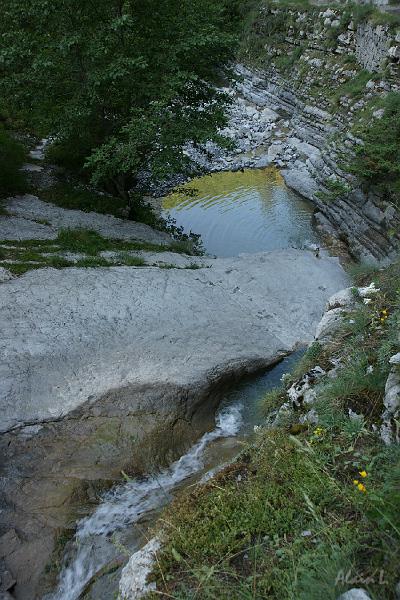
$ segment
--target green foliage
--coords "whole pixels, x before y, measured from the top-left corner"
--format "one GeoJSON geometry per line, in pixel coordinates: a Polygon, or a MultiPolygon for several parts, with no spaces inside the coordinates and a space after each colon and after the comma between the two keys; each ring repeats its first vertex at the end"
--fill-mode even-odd
{"type": "Polygon", "coordinates": [[[139,170],[149,167],[155,176],[163,176],[188,166],[188,160],[182,152],[182,144],[189,140],[197,144],[212,139],[224,143],[215,131],[226,122],[223,107],[227,98],[212,86],[218,71],[222,69],[232,54],[235,42],[234,27],[238,20],[240,2],[209,0],[171,0],[164,2],[153,0],[67,0],[63,2],[48,0],[28,0],[22,4],[3,0],[0,30],[0,61],[1,79],[0,90],[8,105],[29,116],[29,120],[55,137],[53,156],[75,168],[87,169],[94,183],[102,185],[114,193],[125,195],[139,170]]]}
{"type": "Polygon", "coordinates": [[[297,47],[290,53],[286,53],[280,56],[274,57],[274,63],[280,71],[289,71],[298,61],[303,51],[303,47],[297,47]]]}
{"type": "Polygon", "coordinates": [[[20,168],[25,160],[26,152],[23,146],[10,136],[10,135],[0,123],[0,199],[12,194],[24,192],[25,188],[25,180],[20,168]]]}
{"type": "Polygon", "coordinates": [[[157,581],[158,594],[185,599],[194,596],[203,600],[261,598],[300,600],[326,598],[334,600],[347,588],[344,575],[350,570],[354,575],[384,567],[386,586],[381,588],[376,582],[375,591],[385,594],[393,588],[397,575],[396,546],[400,541],[396,528],[399,517],[394,511],[398,497],[398,471],[400,463],[400,452],[391,461],[391,469],[374,442],[366,448],[368,437],[359,426],[358,434],[352,435],[353,447],[349,450],[348,437],[333,437],[325,432],[319,440],[308,433],[296,439],[276,430],[263,431],[252,446],[246,448],[236,461],[207,484],[188,491],[167,510],[163,520],[164,544],[153,574],[157,581]],[[368,495],[359,493],[352,481],[366,467],[368,495]],[[365,554],[365,545],[370,548],[365,554]]]}
{"type": "Polygon", "coordinates": [[[365,21],[368,20],[371,15],[377,10],[371,2],[366,4],[353,4],[348,8],[351,12],[352,18],[355,26],[356,26],[365,21]]]}
{"type": "Polygon", "coordinates": [[[366,263],[355,263],[348,266],[347,270],[352,280],[359,286],[365,285],[373,280],[378,270],[376,266],[366,263]]]}
{"type": "Polygon", "coordinates": [[[41,199],[45,200],[63,208],[80,210],[84,212],[94,212],[104,214],[109,214],[120,217],[122,212],[126,207],[126,201],[118,197],[99,193],[94,190],[76,183],[59,182],[53,186],[41,189],[40,194],[41,199]]]}
{"type": "Polygon", "coordinates": [[[382,118],[375,118],[366,123],[362,123],[359,128],[359,132],[364,142],[364,146],[359,146],[354,161],[349,165],[349,169],[369,186],[380,186],[397,205],[400,201],[400,93],[393,92],[388,94],[382,102],[384,113],[382,118]]]}
{"type": "Polygon", "coordinates": [[[326,179],[324,183],[327,191],[316,192],[317,197],[326,202],[330,202],[344,196],[347,196],[351,190],[350,186],[343,181],[336,179],[326,179]]]}
{"type": "MultiPolygon", "coordinates": [[[[166,250],[190,254],[191,248],[189,242],[181,241],[175,241],[168,246],[136,241],[128,241],[104,238],[95,231],[83,229],[62,229],[55,240],[12,240],[0,241],[0,266],[5,267],[15,274],[20,275],[30,270],[47,267],[62,268],[75,266],[80,267],[107,267],[115,265],[138,267],[146,265],[145,259],[132,253],[141,251],[162,252],[166,250]],[[82,258],[77,261],[63,255],[67,253],[81,254],[82,258]],[[115,254],[108,260],[101,256],[102,251],[110,251],[115,254]]],[[[193,263],[186,268],[199,268],[197,264],[193,263]]]]}
{"type": "Polygon", "coordinates": [[[83,253],[95,256],[101,251],[106,249],[110,246],[110,242],[94,231],[83,229],[62,229],[59,234],[57,240],[61,248],[65,251],[76,253],[83,253]]]}
{"type": "Polygon", "coordinates": [[[308,347],[304,354],[299,361],[294,367],[291,374],[291,379],[295,379],[301,377],[301,375],[317,365],[318,365],[324,368],[326,361],[325,353],[324,348],[317,340],[308,347]]]}
{"type": "Polygon", "coordinates": [[[274,410],[281,406],[285,399],[285,392],[282,385],[282,387],[278,387],[271,390],[267,392],[262,401],[262,409],[264,414],[268,417],[269,413],[274,410]]]}
{"type": "Polygon", "coordinates": [[[341,97],[346,95],[356,100],[361,98],[365,92],[365,87],[368,81],[377,77],[377,76],[366,70],[362,69],[353,77],[335,89],[333,96],[333,100],[338,104],[340,97],[341,97]]]}
{"type": "Polygon", "coordinates": [[[313,405],[319,418],[318,427],[297,423],[297,428],[285,422],[277,428],[263,427],[232,464],[206,483],[196,487],[190,486],[166,511],[162,520],[163,544],[152,576],[157,582],[157,593],[149,596],[154,599],[160,595],[184,600],[194,597],[204,600],[238,600],[258,598],[305,600],[325,598],[333,600],[353,586],[345,577],[360,577],[369,580],[362,584],[373,598],[394,598],[394,588],[398,580],[398,550],[400,546],[400,450],[396,447],[385,449],[371,425],[379,425],[390,353],[397,349],[400,312],[400,263],[362,276],[372,278],[380,289],[366,306],[362,301],[346,315],[344,327],[329,344],[312,343],[292,374],[284,380],[284,387],[271,391],[266,399],[267,411],[287,401],[285,387],[315,364],[338,365],[335,377],[325,376],[316,385],[317,399],[313,405]],[[350,408],[360,416],[349,418],[350,408]],[[384,309],[390,316],[381,320],[384,309]]]}

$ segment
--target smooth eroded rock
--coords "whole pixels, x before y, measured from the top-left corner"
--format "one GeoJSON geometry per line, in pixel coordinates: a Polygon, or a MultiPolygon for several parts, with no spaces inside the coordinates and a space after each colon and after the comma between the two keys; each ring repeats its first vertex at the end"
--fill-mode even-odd
{"type": "Polygon", "coordinates": [[[3,283],[0,287],[0,388],[1,430],[60,418],[87,401],[94,402],[108,392],[148,383],[188,385],[204,380],[217,369],[228,369],[233,364],[241,366],[264,361],[266,365],[299,342],[309,342],[329,296],[348,282],[337,259],[326,257],[318,259],[308,251],[284,250],[212,261],[210,268],[196,270],[118,267],[105,269],[43,269],[3,283]]]}

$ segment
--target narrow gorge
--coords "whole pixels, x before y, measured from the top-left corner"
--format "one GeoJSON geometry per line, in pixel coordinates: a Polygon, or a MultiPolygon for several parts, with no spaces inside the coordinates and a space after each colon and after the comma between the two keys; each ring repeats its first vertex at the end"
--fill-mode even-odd
{"type": "MultiPolygon", "coordinates": [[[[263,2],[246,11],[234,63],[213,88],[227,97],[227,120],[217,132],[226,142],[196,140],[197,116],[193,113],[193,140],[178,136],[189,172],[173,172],[171,155],[167,154],[167,177],[162,181],[141,165],[136,188],[117,197],[80,181],[57,157],[57,140],[21,131],[17,134],[29,148],[20,166],[26,186],[2,195],[0,217],[0,385],[1,421],[0,600],[94,600],[150,598],[320,598],[326,592],[303,574],[320,560],[332,600],[398,599],[400,582],[392,554],[399,546],[397,522],[389,508],[397,505],[397,451],[400,398],[398,316],[400,217],[398,209],[399,144],[379,153],[362,173],[358,160],[371,146],[368,130],[389,139],[388,128],[398,132],[400,112],[400,32],[396,8],[365,5],[263,2]],[[372,567],[357,559],[361,551],[345,533],[354,529],[370,550],[372,567]],[[366,572],[355,583],[338,575],[347,561],[366,572]],[[384,480],[377,478],[375,496],[364,494],[376,465],[384,480]],[[365,515],[381,514],[369,527],[357,498],[379,502],[365,508],[365,515]],[[359,495],[343,499],[337,489],[348,480],[359,495]],[[383,534],[371,540],[364,532],[381,524],[383,534]],[[381,589],[376,581],[379,568],[388,579],[381,589]],[[145,188],[145,196],[136,205],[130,200],[145,188]]],[[[127,164],[137,148],[130,138],[126,154],[113,138],[111,152],[95,155],[100,164],[127,164]]],[[[111,30],[123,31],[125,17],[119,15],[111,30]]],[[[111,179],[114,192],[126,174],[111,179]]]]}

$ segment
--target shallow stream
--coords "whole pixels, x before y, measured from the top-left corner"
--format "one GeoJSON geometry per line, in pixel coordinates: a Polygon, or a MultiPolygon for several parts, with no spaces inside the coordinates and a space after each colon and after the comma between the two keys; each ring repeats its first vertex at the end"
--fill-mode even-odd
{"type": "Polygon", "coordinates": [[[85,592],[85,599],[105,600],[117,594],[121,566],[135,550],[139,549],[148,540],[148,530],[155,522],[161,510],[181,490],[210,476],[239,453],[244,443],[250,439],[256,425],[262,421],[262,400],[268,390],[278,385],[283,374],[289,370],[298,359],[302,351],[297,351],[261,375],[241,384],[225,395],[215,419],[215,429],[204,434],[198,442],[191,447],[189,451],[167,469],[146,478],[129,480],[106,493],[94,513],[78,522],[75,539],[68,544],[57,590],[53,594],[46,596],[46,600],[77,600],[85,592]]]}
{"type": "MultiPolygon", "coordinates": [[[[67,544],[57,590],[46,599],[51,600],[76,600],[83,597],[89,600],[103,600],[117,596],[121,568],[130,555],[145,544],[149,527],[153,526],[162,509],[178,492],[208,476],[238,454],[243,443],[251,437],[255,425],[261,422],[260,405],[264,394],[279,383],[281,377],[297,359],[299,353],[294,353],[263,374],[239,385],[225,396],[215,419],[215,428],[205,434],[187,453],[165,470],[142,479],[129,480],[104,494],[96,510],[78,523],[75,538],[67,544]]],[[[312,206],[289,190],[277,170],[269,168],[240,172],[222,172],[196,179],[165,198],[163,204],[163,216],[171,216],[188,234],[191,230],[201,235],[205,252],[221,257],[235,256],[243,252],[252,253],[290,247],[304,247],[318,240],[311,224],[312,206]]]]}

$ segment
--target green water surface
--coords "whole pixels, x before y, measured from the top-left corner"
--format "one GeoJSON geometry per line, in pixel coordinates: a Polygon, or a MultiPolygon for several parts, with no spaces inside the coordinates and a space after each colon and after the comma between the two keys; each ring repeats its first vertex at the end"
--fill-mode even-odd
{"type": "Polygon", "coordinates": [[[318,238],[311,224],[313,206],[288,188],[278,170],[274,168],[256,169],[233,172],[228,171],[220,172],[194,179],[163,199],[163,215],[175,218],[177,226],[182,226],[187,234],[191,231],[201,235],[205,251],[210,254],[222,257],[235,256],[243,252],[252,253],[292,247],[301,248],[311,242],[317,242],[318,238]]]}

